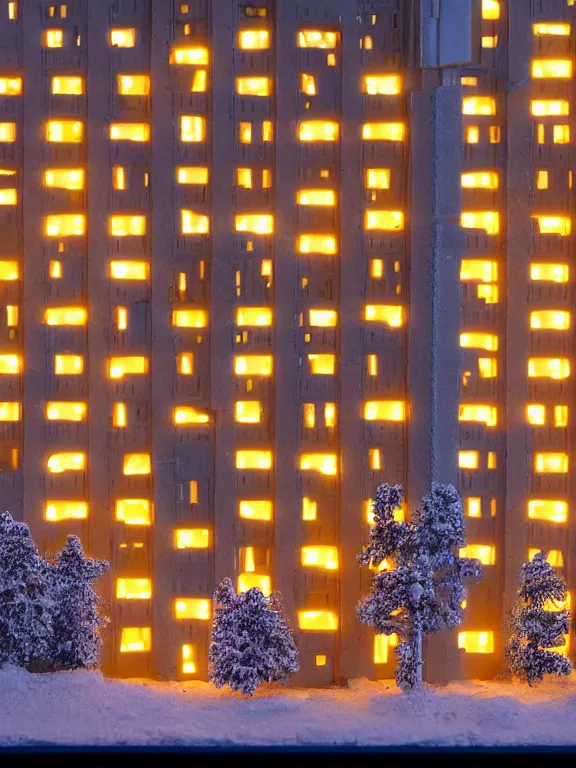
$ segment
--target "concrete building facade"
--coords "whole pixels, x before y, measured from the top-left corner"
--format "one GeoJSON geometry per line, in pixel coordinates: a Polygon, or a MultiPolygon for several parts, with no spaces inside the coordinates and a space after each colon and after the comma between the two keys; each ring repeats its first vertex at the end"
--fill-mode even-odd
{"type": "Polygon", "coordinates": [[[502,665],[502,617],[514,599],[517,571],[531,549],[544,548],[574,591],[574,405],[573,124],[575,3],[571,0],[234,0],[0,0],[0,486],[3,506],[28,523],[42,551],[55,552],[70,531],[79,535],[91,555],[109,558],[112,569],[102,588],[112,620],[104,641],[104,669],[123,676],[206,679],[213,588],[228,575],[239,587],[280,591],[302,655],[294,684],[325,685],[361,675],[382,679],[393,675],[393,644],[356,622],[354,608],[372,577],[354,561],[369,533],[371,495],[381,481],[403,483],[413,505],[436,479],[459,486],[467,519],[469,553],[485,562],[485,580],[471,592],[462,629],[428,643],[429,679],[494,676],[502,665]]]}

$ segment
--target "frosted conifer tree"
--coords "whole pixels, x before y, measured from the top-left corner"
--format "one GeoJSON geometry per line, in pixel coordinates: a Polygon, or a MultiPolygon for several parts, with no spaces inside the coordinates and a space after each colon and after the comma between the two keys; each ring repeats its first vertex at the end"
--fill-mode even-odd
{"type": "Polygon", "coordinates": [[[77,536],[69,535],[63,549],[57,553],[50,569],[50,590],[53,601],[51,659],[55,669],[70,669],[95,666],[99,663],[100,639],[100,628],[108,621],[101,615],[101,601],[93,587],[93,582],[104,574],[109,566],[107,561],[88,558],[84,553],[81,541],[77,536]]]}
{"type": "Polygon", "coordinates": [[[379,566],[386,559],[386,568],[374,577],[370,592],[357,605],[357,617],[362,623],[375,627],[377,634],[397,634],[400,641],[396,649],[399,663],[396,672],[397,685],[404,691],[411,690],[422,683],[422,646],[423,636],[460,625],[462,618],[462,604],[466,596],[464,578],[481,578],[482,569],[478,560],[459,558],[453,551],[465,545],[463,512],[459,496],[454,486],[435,483],[414,514],[412,522],[396,521],[393,513],[400,508],[403,497],[403,486],[383,484],[377,488],[373,506],[374,522],[368,544],[357,558],[361,565],[379,566]]]}
{"type": "Polygon", "coordinates": [[[47,590],[47,565],[35,546],[27,525],[14,521],[7,511],[0,514],[0,666],[8,663],[32,668],[42,666],[48,657],[51,632],[51,600],[47,590]]]}
{"type": "Polygon", "coordinates": [[[565,644],[563,635],[568,634],[570,623],[570,615],[568,610],[546,610],[546,603],[560,603],[566,600],[566,586],[562,578],[556,575],[552,567],[547,561],[547,555],[538,551],[530,561],[523,564],[520,576],[521,584],[518,594],[519,599],[511,615],[511,624],[512,634],[505,650],[506,661],[512,674],[531,686],[542,680],[545,674],[555,674],[559,677],[569,675],[572,669],[572,663],[559,653],[545,649],[561,647],[565,644]]]}
{"type": "Polygon", "coordinates": [[[267,597],[256,587],[236,595],[231,579],[225,579],[215,591],[214,599],[217,605],[214,617],[211,642],[209,650],[210,680],[219,688],[227,685],[234,691],[240,691],[245,695],[252,696],[261,683],[286,681],[288,677],[299,669],[299,654],[282,608],[280,598],[277,594],[267,597]]]}

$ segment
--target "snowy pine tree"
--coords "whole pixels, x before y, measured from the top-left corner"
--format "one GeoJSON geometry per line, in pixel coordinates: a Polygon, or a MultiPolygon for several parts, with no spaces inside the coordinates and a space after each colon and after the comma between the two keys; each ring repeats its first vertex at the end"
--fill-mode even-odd
{"type": "Polygon", "coordinates": [[[92,559],[85,556],[80,538],[69,534],[65,547],[55,557],[49,573],[50,592],[53,599],[52,632],[50,652],[52,663],[56,669],[70,669],[95,666],[98,662],[101,641],[99,630],[108,621],[101,615],[101,602],[92,585],[95,580],[103,575],[109,566],[108,561],[92,559]]]}
{"type": "Polygon", "coordinates": [[[214,599],[217,605],[214,617],[211,642],[209,650],[210,680],[219,688],[227,685],[234,691],[240,691],[245,695],[252,696],[261,683],[284,681],[299,668],[298,660],[299,654],[282,608],[278,594],[266,598],[258,588],[252,588],[245,592],[237,594],[230,579],[225,579],[215,591],[214,599]]]}
{"type": "Polygon", "coordinates": [[[0,514],[0,666],[8,663],[32,668],[43,665],[48,657],[51,632],[51,601],[46,584],[47,566],[34,544],[28,526],[14,521],[7,511],[0,514]]]}
{"type": "Polygon", "coordinates": [[[400,641],[396,650],[399,662],[396,672],[397,685],[407,692],[422,683],[422,636],[459,625],[462,620],[462,604],[466,595],[463,579],[481,577],[482,570],[479,561],[455,556],[454,550],[465,545],[462,506],[454,486],[435,483],[414,514],[411,523],[394,520],[394,511],[400,509],[403,496],[403,486],[383,484],[377,488],[373,506],[374,522],[368,544],[357,558],[360,564],[378,567],[385,559],[387,567],[374,576],[370,592],[357,605],[357,617],[362,623],[375,627],[377,634],[397,634],[400,641]]]}
{"type": "Polygon", "coordinates": [[[558,653],[547,649],[560,647],[565,644],[563,635],[569,633],[570,621],[569,610],[546,610],[546,603],[560,603],[566,600],[566,586],[562,578],[556,575],[552,567],[547,561],[547,555],[538,551],[530,561],[523,564],[520,577],[521,585],[518,592],[519,600],[511,614],[511,624],[512,634],[505,650],[506,661],[512,674],[531,686],[542,680],[545,674],[555,674],[559,677],[569,675],[572,669],[571,661],[558,653]]]}

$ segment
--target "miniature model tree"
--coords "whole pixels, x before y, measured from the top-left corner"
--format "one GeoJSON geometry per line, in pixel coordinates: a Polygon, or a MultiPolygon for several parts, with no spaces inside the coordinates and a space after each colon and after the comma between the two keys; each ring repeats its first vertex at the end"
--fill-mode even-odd
{"type": "Polygon", "coordinates": [[[93,582],[104,574],[110,565],[107,561],[88,558],[84,553],[81,541],[77,536],[69,535],[63,549],[57,553],[49,573],[50,592],[53,599],[52,634],[50,656],[55,669],[71,669],[98,665],[101,641],[99,629],[109,621],[101,615],[101,601],[93,587],[93,582]]]}
{"type": "Polygon", "coordinates": [[[27,525],[14,521],[7,511],[0,514],[0,666],[9,663],[30,668],[41,667],[48,657],[51,632],[51,598],[47,589],[47,566],[34,544],[27,525]]]}
{"type": "Polygon", "coordinates": [[[561,647],[565,644],[564,635],[569,632],[570,614],[567,609],[547,610],[546,604],[566,601],[566,586],[562,578],[554,573],[552,566],[547,561],[547,555],[538,551],[530,561],[523,564],[520,576],[521,584],[518,594],[518,601],[511,613],[511,624],[512,634],[505,650],[506,661],[512,674],[516,677],[532,686],[543,679],[545,674],[555,674],[559,677],[569,675],[572,669],[572,663],[559,653],[545,649],[561,647]]]}
{"type": "Polygon", "coordinates": [[[479,560],[460,558],[453,551],[465,545],[463,512],[459,496],[454,486],[435,483],[414,514],[412,522],[396,521],[393,512],[400,509],[403,497],[403,486],[384,484],[378,487],[374,500],[374,524],[371,531],[369,543],[357,557],[360,564],[378,566],[386,559],[386,568],[374,577],[370,592],[357,605],[357,617],[362,623],[375,627],[377,633],[388,635],[396,633],[400,641],[396,649],[399,663],[396,672],[397,685],[406,692],[422,684],[422,648],[423,636],[461,624],[466,590],[463,583],[466,578],[480,579],[482,570],[479,560]]]}
{"type": "Polygon", "coordinates": [[[237,594],[230,579],[225,579],[215,591],[214,599],[217,605],[213,623],[211,644],[209,649],[210,679],[218,688],[228,685],[233,691],[241,691],[244,695],[252,696],[261,683],[286,681],[288,677],[299,669],[299,654],[282,608],[279,594],[266,597],[257,587],[237,594]]]}

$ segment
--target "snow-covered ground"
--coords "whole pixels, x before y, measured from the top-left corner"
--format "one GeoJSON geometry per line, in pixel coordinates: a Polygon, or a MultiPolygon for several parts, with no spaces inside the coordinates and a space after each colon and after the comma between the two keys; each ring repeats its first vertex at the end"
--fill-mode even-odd
{"type": "Polygon", "coordinates": [[[0,701],[3,707],[0,722],[0,746],[33,744],[54,745],[139,745],[212,746],[257,745],[496,745],[576,745],[576,679],[548,682],[533,690],[504,683],[460,683],[410,696],[402,695],[391,685],[360,680],[345,689],[283,689],[261,690],[250,700],[204,683],[159,683],[151,681],[123,681],[108,679],[97,672],[79,671],[37,676],[15,668],[0,669],[0,701]]]}

